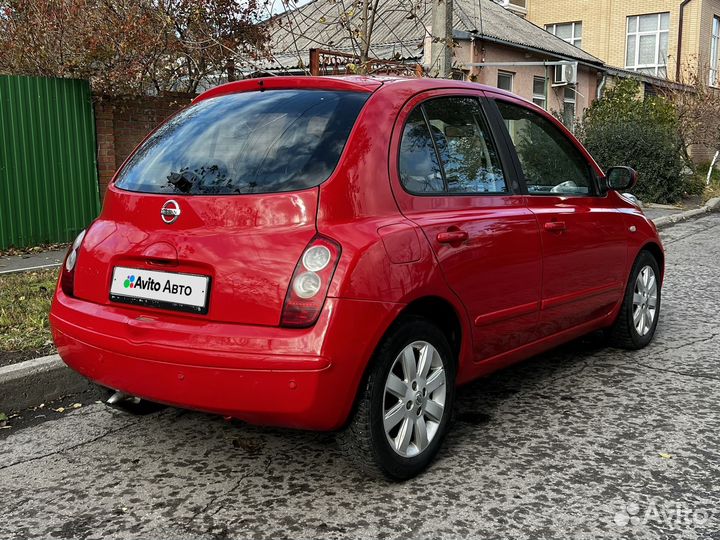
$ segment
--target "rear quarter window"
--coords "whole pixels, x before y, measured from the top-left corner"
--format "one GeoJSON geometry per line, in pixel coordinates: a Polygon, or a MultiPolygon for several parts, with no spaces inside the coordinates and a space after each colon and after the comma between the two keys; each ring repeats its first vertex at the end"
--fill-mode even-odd
{"type": "Polygon", "coordinates": [[[185,109],[162,126],[138,149],[118,175],[116,186],[121,189],[149,193],[208,195],[267,193],[300,190],[316,186],[325,181],[335,169],[356,119],[370,94],[364,93],[315,90],[272,90],[232,94],[204,100],[185,109]]]}

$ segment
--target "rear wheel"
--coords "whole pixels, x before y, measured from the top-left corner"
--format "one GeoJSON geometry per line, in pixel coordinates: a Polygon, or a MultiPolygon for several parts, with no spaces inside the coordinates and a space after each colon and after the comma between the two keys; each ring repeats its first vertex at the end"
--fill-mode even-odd
{"type": "Polygon", "coordinates": [[[347,429],[339,435],[339,444],[348,458],[364,471],[373,476],[401,480],[413,477],[426,468],[438,451],[447,430],[455,396],[455,362],[445,336],[436,326],[421,318],[408,318],[399,322],[382,343],[376,355],[366,383],[360,394],[356,413],[347,429]]]}
{"type": "Polygon", "coordinates": [[[660,272],[659,265],[656,259],[648,251],[641,251],[633,266],[620,312],[614,324],[609,330],[609,337],[611,345],[621,348],[630,349],[640,349],[649,344],[655,333],[660,313],[661,299],[660,272]]]}

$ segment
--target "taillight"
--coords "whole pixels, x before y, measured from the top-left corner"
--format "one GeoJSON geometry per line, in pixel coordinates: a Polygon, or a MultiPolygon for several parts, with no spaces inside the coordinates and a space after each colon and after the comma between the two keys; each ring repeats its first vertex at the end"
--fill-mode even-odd
{"type": "Polygon", "coordinates": [[[69,296],[73,296],[74,290],[74,272],[77,262],[78,252],[86,234],[86,230],[82,230],[69,249],[61,270],[60,283],[63,293],[69,296]]]}
{"type": "Polygon", "coordinates": [[[296,266],[285,299],[281,320],[281,326],[298,328],[311,326],[317,321],[326,297],[329,285],[340,257],[341,249],[339,244],[325,237],[317,236],[308,244],[296,266]]]}

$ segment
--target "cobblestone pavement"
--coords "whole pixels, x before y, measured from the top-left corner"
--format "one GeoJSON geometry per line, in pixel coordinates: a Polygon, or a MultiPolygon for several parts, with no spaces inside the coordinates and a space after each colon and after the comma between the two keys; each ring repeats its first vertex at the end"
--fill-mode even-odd
{"type": "Polygon", "coordinates": [[[340,455],[331,435],[257,428],[206,415],[172,409],[135,417],[94,403],[57,418],[16,430],[0,431],[0,538],[295,538],[451,538],[468,537],[525,539],[566,538],[720,538],[720,388],[718,308],[720,301],[720,215],[713,215],[666,230],[668,260],[661,321],[655,343],[641,352],[625,352],[606,348],[596,335],[519,364],[461,389],[455,425],[438,460],[425,475],[401,484],[371,481],[358,474],[340,455]]]}

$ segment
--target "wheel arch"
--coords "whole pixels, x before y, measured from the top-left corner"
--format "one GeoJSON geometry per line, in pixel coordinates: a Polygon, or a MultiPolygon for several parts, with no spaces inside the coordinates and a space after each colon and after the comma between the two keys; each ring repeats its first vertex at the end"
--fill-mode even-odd
{"type": "Polygon", "coordinates": [[[463,353],[463,345],[469,346],[469,336],[470,328],[463,325],[462,312],[460,308],[442,296],[427,295],[412,300],[399,311],[391,321],[376,344],[371,355],[366,363],[353,398],[352,405],[345,424],[351,421],[357,409],[358,399],[361,394],[361,390],[367,383],[369,375],[376,361],[377,353],[387,337],[394,329],[398,322],[410,317],[421,317],[436,325],[445,336],[453,354],[456,370],[461,370],[461,357],[463,353]]]}
{"type": "Polygon", "coordinates": [[[661,246],[657,243],[652,241],[643,245],[636,256],[637,257],[641,251],[646,251],[650,253],[657,261],[660,269],[661,275],[661,281],[664,277],[665,271],[665,256],[664,251],[661,246]]]}

